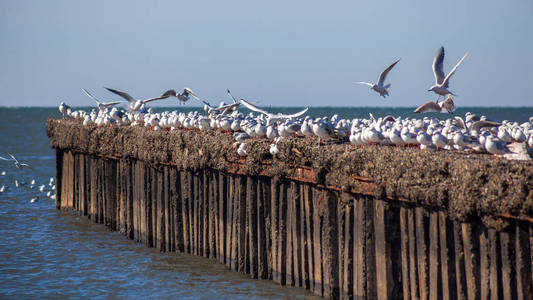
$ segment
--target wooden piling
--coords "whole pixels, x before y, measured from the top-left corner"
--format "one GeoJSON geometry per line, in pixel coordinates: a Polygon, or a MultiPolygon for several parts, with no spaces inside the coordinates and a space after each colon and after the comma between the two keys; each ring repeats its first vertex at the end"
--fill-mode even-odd
{"type": "Polygon", "coordinates": [[[212,259],[252,278],[273,280],[279,284],[306,288],[315,294],[332,299],[394,299],[533,299],[533,224],[522,220],[506,220],[506,227],[500,230],[486,226],[481,221],[461,222],[450,219],[444,211],[434,210],[410,203],[400,203],[364,195],[355,195],[301,181],[221,172],[213,169],[183,170],[171,165],[157,165],[134,159],[108,158],[56,149],[56,208],[76,210],[97,223],[101,223],[139,242],[163,251],[179,251],[212,259]]]}

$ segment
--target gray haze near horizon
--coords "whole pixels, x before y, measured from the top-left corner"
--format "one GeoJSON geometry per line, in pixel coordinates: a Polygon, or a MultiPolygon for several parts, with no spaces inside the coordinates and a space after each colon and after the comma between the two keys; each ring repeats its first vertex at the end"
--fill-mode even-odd
{"type": "MultiPolygon", "coordinates": [[[[72,105],[92,105],[91,100],[82,93],[81,88],[85,87],[104,100],[120,99],[101,88],[105,86],[127,91],[134,97],[145,98],[157,95],[169,88],[179,89],[190,87],[202,98],[213,103],[229,100],[224,91],[229,88],[235,95],[266,106],[415,106],[437,97],[426,91],[434,82],[430,63],[441,44],[447,50],[443,69],[447,73],[466,51],[469,55],[452,78],[450,88],[457,95],[457,106],[533,106],[533,98],[529,92],[533,79],[533,40],[530,32],[533,27],[533,1],[394,1],[363,2],[355,1],[270,1],[258,4],[253,1],[181,2],[159,1],[142,2],[136,1],[0,1],[0,106],[56,106],[62,100],[72,105]],[[403,60],[390,72],[391,96],[384,100],[366,86],[356,85],[354,81],[375,81],[382,70],[399,57],[403,60]]],[[[177,100],[162,100],[160,106],[173,106],[177,100]]],[[[186,105],[197,106],[201,103],[191,101],[186,105]]]]}

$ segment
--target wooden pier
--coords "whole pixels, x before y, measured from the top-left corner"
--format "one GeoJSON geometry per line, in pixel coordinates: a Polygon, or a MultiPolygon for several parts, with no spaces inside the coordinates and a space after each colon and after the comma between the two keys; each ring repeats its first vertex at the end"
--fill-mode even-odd
{"type": "Polygon", "coordinates": [[[281,154],[274,158],[265,153],[268,143],[263,141],[249,142],[250,157],[238,158],[232,145],[232,138],[221,133],[187,132],[154,132],[144,128],[96,127],[87,128],[74,121],[48,120],[47,131],[56,154],[56,207],[75,211],[148,246],[171,252],[183,252],[215,260],[233,270],[257,279],[270,279],[282,285],[301,287],[326,298],[337,299],[533,299],[533,165],[528,162],[497,161],[488,156],[444,155],[441,160],[436,153],[421,153],[415,149],[373,146],[355,151],[351,145],[311,146],[318,149],[303,148],[297,140],[281,146],[281,154]],[[333,159],[341,150],[361,160],[358,166],[346,166],[346,156],[338,165],[314,152],[329,149],[333,159]],[[391,170],[382,169],[387,159],[391,170]]]}

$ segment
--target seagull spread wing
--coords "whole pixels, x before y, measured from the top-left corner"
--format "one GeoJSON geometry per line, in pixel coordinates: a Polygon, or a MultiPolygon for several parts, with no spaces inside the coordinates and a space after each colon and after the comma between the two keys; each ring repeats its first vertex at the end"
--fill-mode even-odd
{"type": "Polygon", "coordinates": [[[160,97],[151,98],[143,100],[140,101],[144,104],[154,101],[164,99],[169,97],[164,97],[158,96],[160,97]]]}
{"type": "Polygon", "coordinates": [[[232,111],[239,107],[240,105],[240,103],[231,103],[233,104],[228,104],[220,107],[217,109],[222,110],[232,110],[232,111]]]}
{"type": "Polygon", "coordinates": [[[456,117],[454,118],[456,122],[457,127],[461,128],[462,129],[467,129],[467,126],[466,126],[464,121],[462,117],[458,116],[454,116],[456,117]]]}
{"type": "Polygon", "coordinates": [[[113,89],[109,88],[106,87],[107,90],[120,96],[127,100],[128,102],[132,103],[136,102],[134,101],[136,100],[127,93],[113,89]]]}
{"type": "Polygon", "coordinates": [[[378,81],[378,85],[383,86],[387,75],[392,68],[401,60],[399,59],[393,63],[380,74],[378,81]]]}
{"type": "Polygon", "coordinates": [[[234,103],[238,103],[231,93],[229,89],[227,89],[227,94],[230,96],[234,103]]]}
{"type": "Polygon", "coordinates": [[[173,89],[165,91],[161,96],[160,96],[152,98],[141,100],[140,101],[144,104],[154,101],[158,100],[165,99],[171,96],[176,96],[176,93],[173,89]]]}
{"type": "Polygon", "coordinates": [[[355,82],[358,84],[362,84],[367,85],[371,87],[375,86],[374,85],[373,83],[365,82],[355,82]]]}
{"type": "Polygon", "coordinates": [[[12,159],[13,160],[18,163],[18,161],[12,154],[8,153],[8,154],[12,159]]]}
{"type": "Polygon", "coordinates": [[[176,92],[174,89],[170,89],[163,93],[160,97],[165,98],[171,97],[175,97],[177,93],[176,92]]]}
{"type": "Polygon", "coordinates": [[[468,54],[467,52],[454,67],[448,74],[442,83],[443,86],[447,88],[449,84],[449,80],[451,77],[455,72],[458,67],[466,57],[468,54]]]}
{"type": "Polygon", "coordinates": [[[286,118],[286,119],[299,117],[300,116],[304,114],[308,111],[309,107],[307,107],[301,111],[298,112],[293,114],[278,114],[274,116],[277,118],[286,118]]]}
{"type": "Polygon", "coordinates": [[[106,107],[107,107],[119,104],[125,101],[116,101],[114,102],[110,102],[100,103],[103,105],[106,107]]]}
{"type": "Polygon", "coordinates": [[[272,114],[250,103],[243,99],[241,99],[241,103],[245,105],[244,106],[253,111],[264,114],[268,117],[272,116],[272,114]]]}
{"type": "Polygon", "coordinates": [[[429,101],[419,106],[416,110],[415,108],[414,113],[436,112],[440,112],[441,110],[441,109],[440,105],[435,102],[431,101],[429,101]]]}
{"type": "Polygon", "coordinates": [[[0,156],[0,159],[3,160],[7,161],[11,161],[13,159],[8,159],[0,156]]]}
{"type": "Polygon", "coordinates": [[[486,121],[478,121],[474,122],[471,126],[471,130],[479,132],[479,131],[481,128],[492,127],[497,127],[501,125],[501,123],[496,122],[492,121],[488,121],[484,120],[486,121]]]}
{"type": "Polygon", "coordinates": [[[434,58],[432,68],[434,73],[435,79],[435,84],[439,85],[440,84],[444,81],[445,77],[446,77],[444,72],[443,71],[443,63],[445,54],[444,49],[444,47],[441,47],[438,51],[434,58]]]}
{"type": "Polygon", "coordinates": [[[225,105],[218,109],[220,110],[221,108],[221,115],[225,115],[227,113],[236,109],[240,104],[241,103],[232,103],[234,104],[225,105]]]}
{"type": "Polygon", "coordinates": [[[85,89],[83,87],[82,89],[86,95],[96,101],[96,103],[100,103],[100,101],[85,89]]]}
{"type": "Polygon", "coordinates": [[[394,122],[397,120],[393,117],[395,116],[390,115],[386,115],[388,116],[383,117],[383,122],[392,121],[390,122],[394,122]]]}

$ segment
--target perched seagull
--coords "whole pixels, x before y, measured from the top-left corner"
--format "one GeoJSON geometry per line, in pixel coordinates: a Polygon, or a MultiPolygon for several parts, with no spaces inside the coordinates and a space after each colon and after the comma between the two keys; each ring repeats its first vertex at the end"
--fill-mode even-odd
{"type": "Polygon", "coordinates": [[[71,107],[64,103],[66,102],[61,102],[59,108],[60,113],[64,116],[63,117],[64,119],[67,115],[68,117],[68,113],[70,109],[70,108],[71,107]]]}
{"type": "Polygon", "coordinates": [[[32,167],[28,164],[19,162],[12,154],[8,153],[8,154],[11,158],[12,159],[5,158],[0,156],[1,161],[2,160],[9,161],[14,161],[14,164],[17,169],[23,169],[25,167],[32,167]]]}
{"type": "Polygon", "coordinates": [[[173,90],[169,90],[164,93],[160,96],[158,97],[141,100],[136,100],[128,94],[128,93],[109,88],[106,88],[107,90],[120,96],[127,100],[130,104],[130,110],[133,112],[139,111],[145,104],[154,101],[167,98],[171,96],[172,96],[172,94],[173,90]]]}
{"type": "Polygon", "coordinates": [[[438,112],[445,113],[452,113],[456,108],[453,98],[450,96],[443,101],[439,103],[431,101],[429,101],[423,104],[416,109],[415,108],[414,113],[438,112]]]}
{"type": "Polygon", "coordinates": [[[288,119],[295,118],[301,116],[307,112],[309,108],[310,107],[307,107],[301,111],[298,112],[293,114],[284,114],[278,113],[276,114],[270,113],[250,103],[243,99],[241,99],[241,103],[246,107],[251,110],[265,115],[267,117],[267,121],[268,125],[274,122],[288,119]]]}
{"type": "Polygon", "coordinates": [[[450,91],[448,90],[450,77],[454,74],[458,67],[466,57],[468,53],[466,53],[452,69],[446,76],[443,71],[444,51],[444,47],[441,47],[434,58],[432,68],[434,73],[435,81],[435,85],[431,86],[428,91],[433,91],[439,95],[438,101],[440,97],[448,94],[455,95],[450,91]]]}
{"type": "Polygon", "coordinates": [[[507,144],[503,141],[500,140],[496,138],[491,135],[490,135],[486,138],[485,143],[485,149],[490,153],[496,155],[503,155],[512,152],[507,148],[507,144]]]}
{"type": "Polygon", "coordinates": [[[106,102],[102,102],[100,101],[85,89],[83,87],[82,89],[86,95],[94,100],[97,104],[99,111],[102,111],[111,106],[113,106],[121,103],[125,101],[106,102]]]}
{"type": "Polygon", "coordinates": [[[386,77],[389,72],[400,60],[399,58],[398,60],[393,63],[382,72],[379,77],[377,83],[361,82],[356,82],[359,84],[364,84],[370,86],[371,88],[372,89],[380,94],[380,96],[384,97],[384,98],[389,95],[388,93],[388,89],[389,89],[391,85],[389,84],[384,84],[386,77]]]}
{"type": "Polygon", "coordinates": [[[237,152],[239,156],[246,156],[247,154],[247,143],[243,143],[245,142],[241,143],[240,142],[239,148],[238,146],[237,152]]]}

